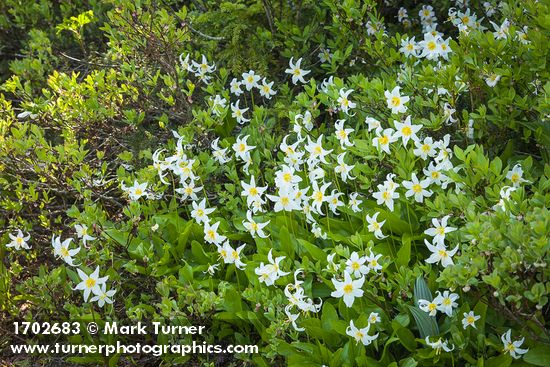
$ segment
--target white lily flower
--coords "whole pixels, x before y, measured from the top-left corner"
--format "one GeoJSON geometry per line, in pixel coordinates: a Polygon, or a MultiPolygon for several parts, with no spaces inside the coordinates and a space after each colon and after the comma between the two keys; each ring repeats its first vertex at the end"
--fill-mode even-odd
{"type": "Polygon", "coordinates": [[[21,248],[26,249],[30,249],[30,247],[27,242],[29,241],[30,237],[30,235],[24,236],[23,232],[19,229],[18,230],[16,235],[9,234],[9,237],[12,241],[5,246],[9,248],[12,247],[16,250],[20,250],[21,248]]]}
{"type": "Polygon", "coordinates": [[[373,232],[376,238],[378,239],[382,239],[387,237],[388,236],[384,236],[381,229],[385,222],[385,220],[381,222],[377,222],[377,216],[381,213],[377,212],[371,217],[371,216],[367,214],[366,217],[367,222],[369,223],[368,228],[369,232],[373,232]]]}
{"type": "Polygon", "coordinates": [[[344,281],[339,281],[335,278],[332,279],[332,282],[336,290],[331,293],[331,297],[342,298],[347,307],[352,307],[355,298],[363,296],[363,291],[361,288],[363,285],[365,280],[364,276],[356,280],[352,280],[350,275],[348,272],[344,272],[344,281]]]}
{"type": "Polygon", "coordinates": [[[289,68],[285,69],[285,73],[290,74],[292,77],[292,83],[296,85],[299,80],[302,83],[306,83],[304,76],[310,73],[310,70],[305,70],[301,69],[301,66],[302,58],[298,59],[294,65],[292,57],[289,62],[289,68]]]}
{"type": "Polygon", "coordinates": [[[61,243],[61,238],[59,235],[58,237],[52,236],[52,244],[54,251],[54,256],[61,258],[70,266],[75,266],[73,257],[79,252],[81,248],[79,246],[78,248],[69,250],[69,247],[73,239],[72,238],[68,238],[61,243]]]}
{"type": "Polygon", "coordinates": [[[508,353],[515,359],[519,359],[523,354],[527,353],[529,349],[524,349],[518,348],[524,343],[524,337],[516,341],[511,342],[511,329],[510,329],[500,337],[504,346],[503,350],[505,354],[508,353]]]}
{"type": "Polygon", "coordinates": [[[82,281],[72,290],[83,290],[84,292],[83,294],[84,300],[86,303],[92,291],[95,294],[102,292],[100,286],[106,282],[108,278],[108,276],[103,277],[99,277],[99,266],[97,266],[95,270],[89,275],[88,275],[81,270],[77,268],[77,272],[82,281]]]}

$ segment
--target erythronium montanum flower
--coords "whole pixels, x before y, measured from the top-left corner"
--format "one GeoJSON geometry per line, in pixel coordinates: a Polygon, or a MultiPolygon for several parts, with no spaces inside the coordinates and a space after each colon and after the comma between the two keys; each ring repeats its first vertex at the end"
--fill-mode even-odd
{"type": "Polygon", "coordinates": [[[336,290],[331,293],[331,297],[342,298],[347,307],[352,307],[355,298],[363,296],[363,290],[360,288],[363,286],[365,279],[363,276],[356,280],[352,280],[350,275],[348,272],[344,272],[344,281],[339,281],[334,278],[333,277],[332,282],[336,290]]]}

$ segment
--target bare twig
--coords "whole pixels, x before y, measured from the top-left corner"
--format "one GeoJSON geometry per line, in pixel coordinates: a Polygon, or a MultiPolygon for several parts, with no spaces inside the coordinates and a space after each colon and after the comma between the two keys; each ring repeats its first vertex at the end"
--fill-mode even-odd
{"type": "Polygon", "coordinates": [[[96,66],[105,67],[116,67],[116,65],[102,64],[91,62],[84,60],[78,59],[74,57],[64,54],[66,53],[60,52],[60,54],[66,58],[70,59],[70,60],[78,62],[84,64],[96,66]]]}
{"type": "Polygon", "coordinates": [[[214,40],[223,40],[226,38],[219,36],[221,37],[214,36],[210,36],[192,27],[190,23],[185,21],[183,24],[183,25],[188,27],[191,31],[207,39],[214,40]]]}

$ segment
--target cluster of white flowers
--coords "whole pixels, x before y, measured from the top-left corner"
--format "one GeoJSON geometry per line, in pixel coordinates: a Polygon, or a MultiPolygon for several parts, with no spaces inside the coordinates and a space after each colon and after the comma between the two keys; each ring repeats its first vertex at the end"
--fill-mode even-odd
{"type": "Polygon", "coordinates": [[[440,57],[448,61],[449,55],[452,51],[450,45],[449,47],[450,38],[444,39],[440,33],[434,30],[425,33],[422,41],[416,42],[414,37],[410,38],[406,37],[401,40],[401,48],[398,50],[408,57],[425,58],[428,60],[438,60],[440,57]]]}
{"type": "MultiPolygon", "coordinates": [[[[249,71],[242,74],[242,80],[238,80],[234,77],[230,83],[230,92],[238,97],[245,92],[241,88],[243,85],[247,91],[251,91],[254,89],[258,89],[261,96],[267,99],[271,99],[271,97],[277,93],[272,87],[274,83],[274,81],[268,82],[265,77],[263,78],[252,70],[249,71]],[[259,83],[261,79],[261,84],[259,83]]],[[[236,102],[238,107],[239,101],[236,102]]],[[[234,109],[233,111],[234,115],[235,113],[234,109]]],[[[246,111],[240,111],[244,113],[246,111]]]]}
{"type": "Polygon", "coordinates": [[[179,58],[182,69],[194,74],[197,78],[207,84],[209,83],[212,77],[211,75],[216,69],[215,64],[209,65],[207,59],[205,55],[201,55],[201,59],[200,63],[194,60],[191,60],[188,53],[184,58],[182,53],[179,58]]]}
{"type": "Polygon", "coordinates": [[[402,23],[405,28],[410,28],[412,24],[411,20],[409,18],[408,12],[406,8],[402,7],[398,10],[397,17],[398,21],[402,23]]]}
{"type": "MultiPolygon", "coordinates": [[[[330,115],[338,115],[323,133],[319,133],[316,106],[302,104],[290,113],[291,132],[283,137],[279,145],[272,176],[253,166],[259,154],[253,132],[240,132],[232,144],[217,138],[210,142],[210,155],[217,164],[236,163],[241,189],[236,211],[242,210],[236,228],[243,229],[258,243],[270,243],[271,247],[245,259],[243,253],[245,243],[232,243],[228,223],[215,215],[217,209],[207,194],[197,168],[200,164],[184,137],[173,132],[176,141],[174,153],[159,148],[152,156],[153,166],[162,185],[173,185],[177,198],[186,205],[191,217],[203,230],[204,242],[217,252],[219,263],[209,265],[204,274],[214,275],[222,262],[242,271],[249,266],[247,275],[256,276],[261,286],[281,289],[286,298],[284,312],[290,325],[298,332],[306,330],[298,326],[299,317],[320,312],[324,300],[315,302],[304,285],[306,273],[277,249],[270,240],[281,227],[271,225],[270,215],[281,212],[293,222],[295,215],[305,219],[305,227],[319,243],[334,242],[337,237],[324,229],[333,217],[353,213],[365,218],[367,224],[360,237],[369,236],[369,244],[351,251],[343,246],[326,253],[328,265],[323,271],[329,274],[332,285],[331,296],[349,308],[365,296],[365,283],[383,274],[388,262],[373,244],[390,236],[391,218],[412,204],[428,202],[440,189],[445,190],[451,185],[458,192],[462,186],[451,178],[461,169],[453,165],[449,133],[438,140],[428,134],[419,120],[408,114],[415,110],[414,93],[402,82],[412,67],[427,60],[437,62],[436,69],[442,69],[452,53],[450,40],[438,31],[437,18],[432,5],[423,5],[418,13],[423,35],[402,38],[399,51],[408,59],[394,83],[384,86],[384,96],[377,101],[386,106],[381,121],[371,115],[365,118],[366,132],[354,125],[356,113],[362,113],[361,87],[346,85],[346,81],[331,76],[318,85],[318,90],[328,102],[330,115]],[[354,184],[362,164],[349,164],[357,150],[356,143],[359,133],[366,133],[365,142],[378,150],[380,161],[402,151],[415,161],[410,169],[392,172],[371,181],[374,189],[367,194],[376,200],[377,209],[364,204],[362,193],[343,190],[339,183],[354,184]],[[421,170],[412,169],[418,161],[422,166],[421,170]]],[[[204,99],[212,117],[219,120],[229,113],[242,126],[256,117],[254,93],[258,91],[264,103],[278,93],[272,82],[250,70],[230,81],[228,88],[204,99]]],[[[424,242],[431,255],[424,262],[445,268],[454,266],[453,258],[460,249],[460,242],[455,242],[458,228],[451,226],[451,214],[434,218],[430,215],[422,221],[431,221],[432,226],[424,231],[424,242]]],[[[116,289],[107,290],[108,276],[101,277],[97,266],[90,274],[76,267],[80,281],[73,290],[83,290],[84,301],[97,302],[100,307],[112,303],[116,289]]],[[[451,318],[458,307],[459,295],[452,290],[437,291],[435,299],[418,299],[418,308],[434,318],[439,313],[451,318]]],[[[381,319],[377,312],[371,312],[365,327],[355,326],[362,321],[350,319],[345,334],[366,346],[378,339],[381,319]]],[[[500,188],[500,199],[492,208],[496,211],[507,211],[512,194],[527,182],[521,165],[517,164],[505,175],[510,184],[500,188]]],[[[189,54],[180,54],[180,67],[208,85],[217,66],[202,55],[200,62],[191,59],[189,54]]],[[[450,22],[464,34],[477,30],[483,31],[482,20],[468,8],[462,11],[452,7],[448,13],[450,22]]],[[[449,124],[457,122],[455,98],[442,86],[434,85],[427,93],[436,92],[443,122],[449,124]]],[[[74,238],[51,237],[54,255],[72,267],[81,266],[74,262],[82,247],[72,247],[74,238]]],[[[527,27],[519,28],[513,35],[514,26],[507,18],[500,24],[490,21],[495,40],[514,39],[524,44],[529,44],[527,27]]],[[[162,195],[153,190],[157,186],[135,179],[131,187],[121,183],[121,188],[131,201],[160,199],[162,195]]],[[[301,88],[311,71],[302,68],[303,58],[292,57],[285,72],[295,88],[301,88]]],[[[519,348],[525,340],[513,341],[509,330],[501,336],[504,352],[517,359],[528,350],[519,348]]],[[[30,235],[18,230],[7,246],[16,250],[29,249],[30,235]]],[[[370,19],[365,25],[367,35],[374,36],[386,35],[384,22],[370,19]]],[[[95,239],[85,224],[77,224],[74,231],[85,248],[95,239]]],[[[438,353],[453,351],[448,341],[440,338],[433,342],[427,336],[424,342],[438,353]]],[[[481,316],[470,311],[463,313],[462,328],[475,327],[481,316]]],[[[496,87],[502,76],[494,72],[484,72],[483,79],[489,88],[496,87]]],[[[396,16],[407,29],[412,23],[406,8],[401,7],[396,16]]],[[[330,63],[334,56],[328,48],[321,48],[318,57],[321,63],[330,63]]],[[[499,8],[486,1],[484,5],[488,18],[499,8]]],[[[457,76],[452,78],[459,92],[468,88],[457,76]]],[[[473,140],[473,120],[469,120],[469,135],[473,140]]]]}
{"type": "Polygon", "coordinates": [[[467,33],[474,30],[481,30],[487,29],[481,25],[482,18],[477,20],[477,15],[468,8],[463,12],[454,8],[450,8],[448,14],[449,18],[454,25],[462,32],[467,33]]]}
{"type": "MultiPolygon", "coordinates": [[[[360,100],[352,88],[336,83],[332,76],[318,85],[318,91],[328,99],[331,114],[341,111],[345,118],[340,118],[323,134],[317,133],[314,110],[298,110],[291,114],[292,132],[282,138],[272,178],[255,171],[253,156],[256,146],[251,135],[239,134],[232,145],[217,138],[211,142],[211,155],[220,166],[234,160],[244,175],[240,182],[242,189],[241,196],[246,214],[240,223],[253,238],[268,239],[272,232],[268,215],[280,212],[302,214],[310,231],[319,241],[330,238],[324,230],[324,220],[330,215],[339,216],[345,208],[357,213],[362,212],[362,195],[357,192],[342,192],[338,181],[346,183],[355,179],[354,166],[346,162],[346,155],[355,148],[354,131],[347,121],[355,116],[360,100]]],[[[450,134],[437,141],[427,135],[420,124],[415,124],[408,112],[410,99],[398,85],[385,91],[384,99],[394,119],[391,126],[384,127],[382,122],[370,116],[365,118],[370,142],[383,154],[391,155],[393,150],[404,149],[426,163],[421,172],[406,172],[406,178],[398,182],[396,173],[389,173],[372,194],[378,205],[384,205],[391,213],[404,199],[416,203],[422,203],[433,195],[437,188],[446,189],[452,184],[458,192],[462,185],[453,181],[450,174],[458,171],[451,162],[450,134]]],[[[162,150],[155,152],[153,158],[160,180],[168,186],[173,180],[164,180],[167,174],[179,179],[176,190],[184,200],[191,200],[191,217],[203,227],[205,242],[216,246],[220,258],[226,264],[234,264],[240,271],[245,268],[241,253],[245,245],[232,246],[222,230],[222,222],[209,219],[216,209],[210,206],[206,197],[199,198],[202,185],[198,185],[193,168],[196,160],[188,158],[183,146],[183,138],[179,137],[175,154],[161,160],[162,150]]],[[[297,322],[301,314],[320,312],[322,301],[316,303],[305,293],[302,268],[294,271],[294,283],[285,279],[291,271],[283,256],[276,256],[276,248],[271,248],[250,262],[260,283],[272,287],[284,286],[284,293],[289,302],[283,310],[295,330],[302,331],[297,322]]],[[[334,262],[335,252],[327,254],[328,270],[332,275],[332,297],[341,298],[346,307],[352,307],[356,299],[364,296],[364,285],[369,274],[376,276],[383,271],[381,256],[370,245],[366,250],[354,251],[339,262],[334,262]]],[[[448,60],[451,50],[449,46],[450,38],[445,39],[436,29],[437,19],[431,6],[425,4],[419,14],[424,33],[423,40],[417,42],[412,38],[403,38],[400,51],[407,56],[437,61],[448,60]]],[[[449,250],[445,243],[446,234],[458,229],[448,225],[450,214],[440,219],[431,218],[433,227],[423,232],[434,239],[424,241],[431,254],[425,262],[446,267],[454,265],[452,258],[459,249],[459,244],[449,250]]],[[[231,109],[231,115],[240,125],[248,122],[256,104],[245,105],[238,99],[231,103],[225,98],[229,93],[223,91],[207,99],[212,115],[222,117],[231,109]]],[[[238,97],[246,90],[252,92],[255,88],[266,100],[276,94],[273,84],[251,70],[238,79],[234,77],[229,84],[230,93],[238,97]]],[[[432,301],[420,300],[418,306],[434,317],[438,311],[451,317],[459,295],[446,290],[432,301]]],[[[378,314],[372,313],[367,326],[358,329],[352,319],[346,332],[358,342],[368,345],[379,335],[372,332],[372,325],[380,321],[378,314]]],[[[382,230],[388,216],[381,209],[365,213],[367,229],[376,241],[387,237],[382,230]]],[[[463,31],[480,28],[480,21],[469,9],[464,12],[452,10],[450,19],[463,31]]],[[[307,83],[305,78],[311,71],[302,68],[303,58],[291,59],[285,72],[296,86],[307,83]]],[[[523,182],[521,167],[516,165],[508,176],[514,188],[503,189],[502,200],[494,207],[504,207],[503,200],[507,200],[514,189],[523,182]]],[[[147,192],[148,183],[136,183],[126,191],[132,200],[153,194],[147,192]]],[[[203,80],[207,81],[215,66],[209,66],[203,56],[203,63],[189,66],[203,80]]],[[[456,122],[455,109],[450,101],[442,100],[443,121],[448,124],[456,122]]],[[[373,35],[385,29],[383,23],[370,21],[366,25],[368,34],[373,35]]],[[[464,312],[463,327],[474,326],[480,316],[464,312]]],[[[452,351],[442,339],[431,343],[428,337],[425,342],[437,350],[452,351]]],[[[329,62],[332,56],[329,50],[323,48],[318,56],[321,62],[329,62]]],[[[397,14],[401,23],[410,22],[407,11],[403,8],[397,14]]],[[[437,85],[437,95],[450,96],[445,88],[437,85]]],[[[219,264],[209,265],[205,273],[214,274],[219,264]]],[[[509,35],[504,23],[496,32],[509,35]]],[[[461,80],[456,78],[457,88],[464,90],[461,80]]],[[[182,65],[190,63],[186,58],[181,60],[182,65]]]]}
{"type": "Polygon", "coordinates": [[[425,239],[425,244],[432,253],[432,255],[425,261],[428,263],[440,263],[444,267],[454,264],[452,258],[458,250],[458,244],[453,250],[448,250],[445,245],[445,234],[456,230],[456,228],[447,226],[447,223],[450,216],[448,215],[441,219],[441,221],[435,218],[432,219],[433,228],[427,229],[424,233],[433,238],[433,244],[429,242],[425,239]]]}
{"type": "Polygon", "coordinates": [[[451,293],[447,290],[445,290],[442,295],[440,291],[436,291],[437,295],[433,300],[419,299],[418,302],[418,307],[423,311],[427,312],[431,316],[435,317],[438,311],[444,313],[451,318],[454,309],[458,307],[458,303],[454,302],[460,297],[455,293],[451,293]]]}
{"type": "Polygon", "coordinates": [[[431,5],[423,5],[419,12],[420,21],[424,32],[426,32],[434,27],[437,23],[437,19],[435,15],[435,11],[431,5]]]}
{"type": "Polygon", "coordinates": [[[304,331],[305,329],[297,327],[296,321],[299,316],[300,312],[305,313],[310,313],[308,312],[316,313],[320,311],[322,306],[322,300],[316,304],[310,297],[306,296],[302,284],[305,282],[297,277],[303,273],[302,269],[297,269],[294,273],[294,283],[290,283],[285,286],[284,293],[289,303],[285,308],[285,312],[288,317],[289,323],[290,321],[296,331],[304,331]],[[291,311],[295,306],[299,312],[294,315],[291,311]]]}
{"type": "MultiPolygon", "coordinates": [[[[89,275],[79,268],[76,269],[81,281],[73,290],[82,290],[83,294],[84,302],[87,302],[90,296],[93,295],[89,302],[97,302],[99,307],[103,307],[106,303],[111,305],[113,302],[112,297],[117,293],[115,289],[107,290],[107,284],[108,276],[103,277],[99,277],[99,265],[95,270],[89,275]]],[[[52,235],[52,244],[54,256],[62,260],[71,267],[75,267],[81,264],[74,264],[74,257],[81,251],[81,247],[77,247],[72,249],[70,247],[74,239],[70,237],[64,240],[59,236],[52,235]]],[[[84,246],[88,248],[88,242],[96,240],[96,238],[90,235],[88,227],[84,224],[75,224],[76,237],[81,240],[84,246]]]]}

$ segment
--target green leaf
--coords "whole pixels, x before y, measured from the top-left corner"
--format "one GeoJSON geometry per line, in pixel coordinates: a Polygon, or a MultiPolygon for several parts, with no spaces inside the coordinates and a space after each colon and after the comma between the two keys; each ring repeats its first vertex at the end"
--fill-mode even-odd
{"type": "Polygon", "coordinates": [[[411,357],[412,358],[407,358],[403,360],[400,361],[400,367],[416,367],[418,364],[418,362],[411,357]]]}
{"type": "Polygon", "coordinates": [[[194,240],[193,240],[191,244],[191,251],[193,256],[193,260],[198,263],[201,264],[209,264],[211,260],[210,259],[206,254],[203,249],[202,245],[198,242],[194,240]]]}
{"type": "Polygon", "coordinates": [[[412,352],[416,350],[417,343],[416,342],[414,335],[409,329],[403,328],[399,328],[396,332],[396,333],[399,338],[399,340],[404,347],[408,350],[412,352]]]}
{"type": "Polygon", "coordinates": [[[306,250],[312,257],[312,259],[322,261],[320,262],[325,262],[326,260],[327,254],[322,250],[318,247],[311,243],[307,241],[302,239],[298,239],[298,241],[306,250]]]}
{"type": "Polygon", "coordinates": [[[281,251],[286,252],[284,253],[288,254],[289,258],[294,259],[294,252],[295,254],[294,248],[290,234],[286,226],[282,226],[279,232],[279,238],[281,251]]]}
{"type": "Polygon", "coordinates": [[[414,290],[414,297],[415,305],[418,305],[418,301],[421,299],[424,299],[428,301],[432,301],[433,299],[431,292],[426,282],[423,277],[418,277],[416,280],[414,290]]]}
{"type": "Polygon", "coordinates": [[[398,268],[401,266],[407,266],[410,260],[411,250],[411,237],[408,233],[404,233],[402,237],[402,245],[400,249],[398,250],[397,254],[397,258],[395,262],[398,268]]]}
{"type": "Polygon", "coordinates": [[[338,320],[338,315],[336,310],[333,305],[327,302],[325,302],[322,309],[321,320],[321,322],[323,329],[327,330],[331,330],[333,329],[332,324],[333,322],[338,320]]]}
{"type": "Polygon", "coordinates": [[[512,357],[508,354],[502,354],[502,355],[488,359],[485,364],[485,367],[507,367],[511,365],[512,361],[512,357]]]}
{"type": "Polygon", "coordinates": [[[417,307],[409,306],[408,307],[410,311],[414,318],[420,333],[421,338],[424,339],[429,336],[434,336],[439,335],[439,329],[435,319],[436,318],[428,315],[428,314],[417,307]]]}
{"type": "Polygon", "coordinates": [[[487,309],[488,308],[487,303],[487,299],[483,298],[478,301],[478,302],[474,308],[474,314],[482,317],[476,322],[476,326],[480,334],[484,334],[485,332],[485,324],[487,309]]]}
{"type": "Polygon", "coordinates": [[[523,357],[524,361],[532,364],[538,366],[547,366],[550,362],[550,348],[542,346],[538,346],[529,350],[523,357]]]}

